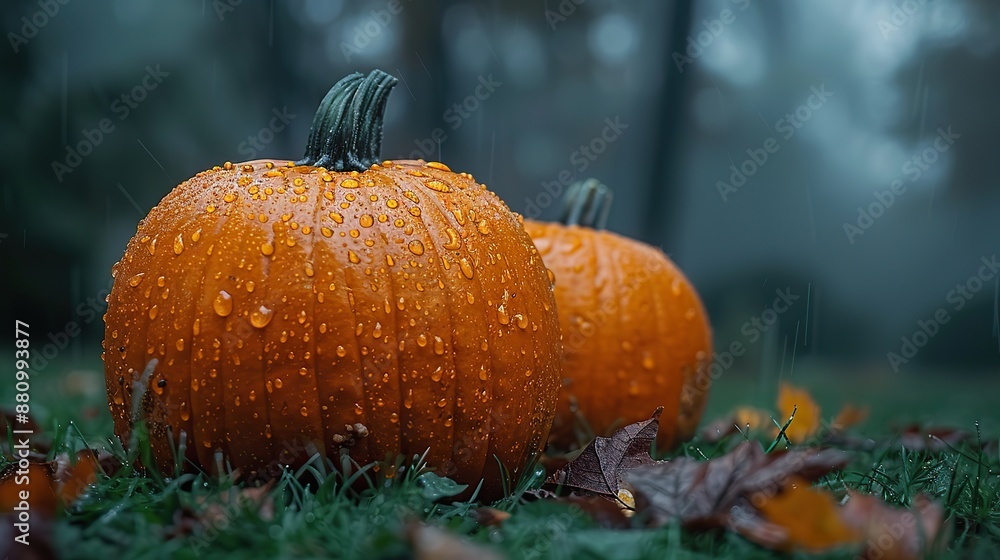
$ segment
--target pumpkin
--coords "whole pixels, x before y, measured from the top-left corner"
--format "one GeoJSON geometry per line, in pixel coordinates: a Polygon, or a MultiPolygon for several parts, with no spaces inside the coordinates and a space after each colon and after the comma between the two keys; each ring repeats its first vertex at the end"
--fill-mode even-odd
{"type": "Polygon", "coordinates": [[[693,435],[706,401],[708,386],[707,368],[712,347],[710,326],[698,295],[680,270],[658,248],[603,230],[610,209],[611,191],[593,179],[568,188],[562,224],[525,220],[525,227],[556,279],[555,294],[562,328],[565,357],[563,386],[550,441],[558,447],[569,448],[590,430],[601,436],[632,422],[644,420],[659,406],[663,406],[657,442],[660,449],[669,448],[693,435]]]}
{"type": "Polygon", "coordinates": [[[216,166],[178,185],[141,221],[121,260],[113,268],[114,281],[108,304],[104,353],[107,391],[116,432],[126,443],[138,418],[146,421],[156,465],[170,473],[182,454],[189,464],[211,471],[225,465],[251,478],[274,477],[285,466],[303,465],[316,451],[335,460],[344,449],[359,465],[427,452],[426,462],[459,482],[474,485],[484,479],[480,496],[487,500],[501,495],[502,471],[513,483],[546,440],[554,412],[561,373],[560,335],[550,277],[518,216],[474,178],[433,161],[379,161],[383,115],[395,78],[378,71],[345,77],[326,94],[313,122],[304,158],[296,163],[264,160],[216,166]]]}

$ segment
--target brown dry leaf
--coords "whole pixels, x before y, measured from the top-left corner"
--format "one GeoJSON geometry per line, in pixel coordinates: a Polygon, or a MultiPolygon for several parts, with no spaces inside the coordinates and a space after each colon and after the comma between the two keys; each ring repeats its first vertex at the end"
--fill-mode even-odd
{"type": "Polygon", "coordinates": [[[816,553],[848,545],[854,545],[860,542],[861,532],[844,521],[841,510],[830,493],[812,487],[810,482],[793,476],[783,490],[777,493],[759,493],[750,498],[759,513],[762,522],[745,526],[736,526],[737,530],[747,538],[770,548],[783,551],[803,551],[816,553]]]}
{"type": "Polygon", "coordinates": [[[64,453],[59,455],[54,462],[55,470],[53,479],[58,496],[63,503],[68,505],[83,495],[88,486],[97,480],[98,473],[103,473],[102,467],[98,459],[98,455],[90,449],[78,451],[75,463],[70,463],[68,455],[64,453]]]}
{"type": "Polygon", "coordinates": [[[779,390],[778,408],[782,423],[791,417],[794,410],[794,418],[785,430],[785,434],[789,441],[795,444],[800,444],[817,432],[820,426],[821,414],[820,408],[806,390],[798,388],[786,383],[782,383],[779,390]]]}
{"type": "Polygon", "coordinates": [[[876,497],[852,492],[841,513],[845,523],[860,532],[865,546],[865,558],[873,560],[911,560],[923,558],[938,547],[942,549],[946,540],[938,537],[950,529],[944,524],[944,511],[941,505],[922,495],[914,496],[912,508],[906,509],[892,507],[876,497]]]}
{"type": "Polygon", "coordinates": [[[793,475],[809,480],[815,480],[835,469],[843,468],[848,460],[840,451],[809,449],[782,451],[766,454],[757,442],[743,442],[726,455],[709,461],[698,461],[685,457],[630,469],[625,480],[632,486],[636,501],[636,512],[648,511],[653,525],[664,525],[676,519],[695,527],[722,527],[727,524],[733,508],[756,492],[777,493],[793,475]]]}
{"type": "Polygon", "coordinates": [[[503,556],[493,550],[468,541],[439,528],[421,523],[414,523],[408,527],[407,534],[413,548],[415,560],[503,560],[503,556]]]}
{"type": "Polygon", "coordinates": [[[12,512],[17,507],[21,507],[22,498],[21,494],[22,490],[28,492],[28,503],[31,512],[50,517],[55,514],[58,504],[53,478],[54,474],[54,468],[52,464],[31,461],[27,464],[27,468],[21,468],[18,463],[10,463],[0,474],[0,512],[12,512]]]}
{"type": "Polygon", "coordinates": [[[856,407],[849,403],[844,405],[835,417],[830,425],[831,431],[838,432],[850,427],[857,425],[863,422],[868,418],[869,412],[868,407],[862,408],[856,407]]]}
{"type": "Polygon", "coordinates": [[[659,417],[663,410],[660,406],[649,420],[629,425],[615,432],[610,438],[598,437],[587,446],[579,456],[557,471],[546,482],[547,486],[563,487],[587,491],[617,500],[622,480],[626,472],[639,466],[656,464],[649,454],[650,447],[657,434],[659,417]]]}

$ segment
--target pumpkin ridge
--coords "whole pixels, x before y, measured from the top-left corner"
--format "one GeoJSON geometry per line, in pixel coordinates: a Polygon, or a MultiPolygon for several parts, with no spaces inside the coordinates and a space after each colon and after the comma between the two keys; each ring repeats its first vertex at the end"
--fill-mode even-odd
{"type": "MultiPolygon", "coordinates": [[[[309,299],[308,315],[311,328],[310,346],[311,364],[311,372],[313,379],[313,393],[316,403],[315,411],[318,416],[320,429],[320,440],[318,444],[320,454],[325,457],[327,437],[326,424],[323,420],[321,395],[319,385],[319,375],[317,363],[318,355],[317,340],[317,326],[315,288],[316,279],[312,280],[313,288],[313,295],[309,299]]],[[[324,182],[318,181],[316,197],[310,222],[317,231],[319,228],[320,214],[325,186],[324,182]]],[[[306,263],[314,263],[314,257],[317,237],[313,234],[310,238],[309,248],[306,259],[306,263]]]]}
{"type": "MultiPolygon", "coordinates": [[[[178,440],[182,431],[186,433],[186,447],[194,452],[196,459],[198,449],[194,435],[195,430],[192,411],[193,397],[191,386],[191,376],[194,369],[195,349],[195,340],[193,335],[188,351],[187,378],[183,385],[183,390],[187,395],[186,401],[189,409],[188,420],[183,420],[178,410],[178,415],[184,427],[178,426],[177,431],[178,440]],[[191,428],[185,431],[185,427],[191,428]]],[[[200,298],[203,294],[205,275],[199,275],[197,289],[192,292],[190,318],[192,322],[190,327],[193,334],[193,322],[198,320],[198,314],[200,307],[200,298]]],[[[156,461],[163,465],[166,458],[156,461]]],[[[177,405],[181,407],[184,401],[182,396],[182,402],[177,405]]],[[[206,256],[205,261],[206,266],[209,256],[206,256]]],[[[171,446],[180,451],[179,446],[171,446]]],[[[175,462],[178,457],[171,457],[175,462]]],[[[186,458],[187,450],[182,461],[186,458]]]]}
{"type": "MultiPolygon", "coordinates": [[[[201,422],[195,422],[200,414],[196,414],[195,403],[195,392],[193,388],[195,372],[199,371],[193,365],[196,345],[194,340],[192,340],[192,356],[191,383],[188,384],[190,416],[194,433],[198,431],[197,425],[201,425],[203,430],[206,426],[216,424],[213,421],[202,418],[201,422]]],[[[213,457],[211,457],[212,450],[204,451],[200,439],[192,434],[190,438],[196,454],[203,468],[207,470],[214,464],[213,457]],[[202,457],[202,453],[209,453],[208,459],[202,457]]],[[[209,274],[203,274],[199,282],[198,292],[199,296],[195,301],[205,301],[208,295],[206,292],[206,280],[209,274]]],[[[221,256],[221,250],[214,250],[206,258],[203,270],[212,270],[212,261],[217,261],[221,256]]],[[[221,235],[224,236],[227,230],[226,226],[229,222],[222,222],[216,219],[216,224],[221,235]]],[[[221,410],[224,403],[220,403],[220,416],[218,419],[218,423],[225,427],[223,412],[221,410]]],[[[224,400],[224,394],[222,389],[220,389],[220,401],[224,400]]],[[[200,371],[200,376],[207,377],[207,371],[200,371]]],[[[217,373],[217,377],[221,379],[221,373],[217,373]]],[[[206,334],[201,336],[207,338],[206,334]]],[[[234,190],[230,185],[229,189],[234,190]]],[[[224,321],[229,320],[226,317],[224,321]]]]}
{"type": "MultiPolygon", "coordinates": [[[[261,347],[260,360],[254,360],[260,364],[259,379],[259,393],[264,400],[263,409],[267,413],[265,426],[273,426],[270,414],[272,409],[271,393],[266,390],[267,376],[267,358],[265,350],[267,343],[262,333],[267,331],[267,325],[261,331],[261,347]]],[[[263,278],[270,278],[271,259],[256,251],[261,272],[263,278]]],[[[280,450],[276,441],[272,438],[263,437],[265,445],[270,451],[269,456],[275,458],[280,457],[280,450]]],[[[264,232],[268,243],[277,247],[274,230],[269,227],[263,227],[259,229],[264,232]]],[[[270,291],[270,282],[261,282],[260,290],[262,288],[261,301],[266,301],[270,291]]]]}
{"type": "MultiPolygon", "coordinates": [[[[409,417],[409,413],[403,405],[405,399],[403,382],[397,384],[399,393],[397,407],[398,420],[396,424],[398,432],[399,449],[405,450],[409,448],[409,443],[404,437],[404,428],[405,422],[409,417]]],[[[399,334],[399,318],[397,313],[387,314],[387,319],[392,320],[392,339],[394,344],[398,345],[400,339],[399,334]]],[[[388,280],[389,302],[395,302],[396,291],[395,286],[397,276],[391,269],[387,269],[388,280]]],[[[374,220],[372,225],[382,236],[389,237],[389,232],[382,227],[380,220],[374,220]]],[[[397,376],[401,375],[402,370],[401,363],[401,356],[397,356],[396,361],[397,376]]],[[[393,177],[393,183],[397,180],[393,177]]]]}
{"type": "MultiPolygon", "coordinates": [[[[490,413],[486,415],[488,422],[486,453],[483,458],[480,472],[484,471],[489,459],[489,453],[492,443],[492,408],[493,404],[492,397],[496,376],[493,366],[493,349],[495,345],[489,343],[487,355],[490,367],[490,384],[491,388],[490,413]]],[[[458,230],[463,230],[467,227],[454,221],[454,216],[435,192],[430,199],[445,223],[458,230]]],[[[437,246],[432,242],[432,249],[438,257],[438,268],[444,278],[449,280],[453,278],[445,272],[441,263],[442,253],[437,250],[437,246]]],[[[484,301],[482,276],[481,278],[481,270],[474,283],[480,301],[484,301]]],[[[456,400],[452,397],[453,417],[452,429],[453,435],[452,440],[454,445],[454,433],[458,426],[458,412],[455,408],[456,400]]],[[[470,204],[475,201],[476,196],[464,189],[454,196],[467,198],[470,204]]],[[[474,257],[470,251],[468,244],[463,242],[459,251],[475,263],[474,257]]],[[[456,377],[453,393],[458,393],[458,385],[459,379],[457,363],[453,360],[455,365],[456,377]]],[[[484,310],[485,325],[488,329],[491,322],[489,314],[485,306],[481,306],[484,310]]],[[[457,349],[454,343],[454,325],[452,330],[452,353],[457,353],[457,349]]],[[[444,180],[435,172],[432,176],[444,180]]],[[[449,321],[454,324],[451,320],[452,315],[449,310],[449,321]]],[[[446,286],[450,287],[451,283],[447,281],[446,286]]],[[[449,297],[452,291],[448,288],[449,297]]],[[[465,372],[470,375],[474,372],[465,372]]]]}
{"type": "MultiPolygon", "coordinates": [[[[534,433],[532,426],[537,420],[540,403],[540,388],[537,384],[543,374],[539,369],[534,345],[538,342],[533,337],[532,344],[531,363],[533,375],[527,381],[528,393],[531,397],[531,418],[529,418],[528,427],[529,434],[534,433]]],[[[528,456],[537,454],[542,443],[543,442],[528,442],[533,445],[526,445],[513,470],[508,469],[511,474],[528,464],[528,456]]],[[[510,265],[506,252],[503,256],[505,267],[515,284],[520,285],[519,277],[514,276],[517,272],[517,267],[510,265]]],[[[512,480],[511,490],[520,481],[512,480]]],[[[518,373],[523,376],[523,371],[518,373]]]]}
{"type": "MultiPolygon", "coordinates": [[[[457,352],[455,341],[456,318],[451,300],[452,292],[450,288],[450,282],[445,282],[443,302],[448,320],[448,331],[450,351],[446,353],[451,363],[452,371],[456,374],[449,388],[449,399],[452,416],[452,424],[450,428],[451,435],[449,439],[450,443],[449,447],[454,447],[458,412],[455,400],[459,380],[461,376],[454,356],[457,352]]],[[[432,237],[428,223],[429,215],[413,221],[422,227],[425,235],[421,237],[428,253],[433,253],[435,266],[442,280],[450,278],[441,264],[441,253],[432,237]]],[[[438,218],[444,217],[444,221],[448,221],[447,213],[441,206],[436,193],[425,193],[425,200],[431,200],[435,209],[439,214],[438,218]]],[[[435,468],[441,468],[443,465],[431,465],[435,468]]]]}
{"type": "MultiPolygon", "coordinates": [[[[664,363],[672,363],[671,356],[671,349],[665,344],[666,338],[661,319],[664,315],[665,303],[660,290],[655,289],[651,291],[653,299],[653,307],[652,312],[654,316],[653,324],[655,329],[656,340],[663,342],[655,347],[661,352],[656,360],[664,360],[664,363]]],[[[679,396],[682,391],[677,391],[675,396],[672,388],[676,386],[683,388],[683,371],[668,371],[667,387],[671,388],[670,400],[676,402],[679,416],[679,396]]],[[[677,437],[675,429],[671,427],[670,441],[675,441],[677,437]]],[[[658,256],[653,254],[659,249],[651,249],[646,256],[652,259],[658,256]]],[[[664,410],[668,410],[671,418],[675,416],[673,412],[673,402],[664,410]]],[[[662,389],[654,378],[654,389],[658,394],[662,389]]]]}

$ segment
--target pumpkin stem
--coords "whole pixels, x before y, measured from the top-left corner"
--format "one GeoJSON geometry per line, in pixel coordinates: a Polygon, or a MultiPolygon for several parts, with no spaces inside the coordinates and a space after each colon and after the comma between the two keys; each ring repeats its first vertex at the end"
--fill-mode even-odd
{"type": "Polygon", "coordinates": [[[362,171],[380,161],[383,119],[389,93],[398,81],[394,77],[376,68],[366,78],[359,73],[348,75],[333,86],[322,100],[312,123],[304,156],[297,164],[321,167],[337,171],[362,171]]]}
{"type": "Polygon", "coordinates": [[[591,178],[584,181],[575,183],[568,188],[564,200],[561,221],[567,225],[577,225],[590,227],[596,229],[604,229],[606,226],[614,193],[598,180],[591,178]]]}

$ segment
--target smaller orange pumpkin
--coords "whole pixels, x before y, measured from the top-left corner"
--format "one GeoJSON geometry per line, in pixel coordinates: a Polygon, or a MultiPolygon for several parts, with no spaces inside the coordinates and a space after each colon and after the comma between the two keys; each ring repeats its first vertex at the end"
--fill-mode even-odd
{"type": "Polygon", "coordinates": [[[555,293],[564,344],[564,382],[549,443],[564,449],[579,441],[587,427],[598,435],[607,434],[622,425],[646,419],[659,405],[664,407],[657,441],[660,448],[670,448],[693,435],[707,398],[709,381],[707,374],[712,345],[709,321],[696,291],[682,273],[658,248],[603,230],[609,212],[612,195],[609,189],[593,179],[574,185],[568,190],[562,224],[525,220],[525,227],[556,279],[555,293]],[[587,426],[578,425],[581,417],[587,426]]]}

